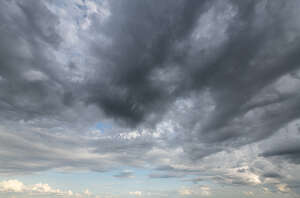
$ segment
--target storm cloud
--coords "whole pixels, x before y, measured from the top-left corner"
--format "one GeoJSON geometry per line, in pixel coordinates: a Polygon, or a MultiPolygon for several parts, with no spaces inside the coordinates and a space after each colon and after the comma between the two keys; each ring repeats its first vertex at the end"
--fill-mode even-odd
{"type": "MultiPolygon", "coordinates": [[[[193,181],[211,180],[221,184],[256,185],[261,184],[274,186],[282,181],[291,185],[283,174],[292,172],[291,164],[296,165],[300,163],[300,146],[287,143],[293,137],[298,138],[299,132],[296,126],[300,115],[300,42],[299,1],[263,0],[203,0],[166,0],[161,2],[133,0],[92,1],[89,5],[85,0],[72,3],[54,0],[40,1],[2,0],[0,4],[0,133],[0,174],[31,173],[54,169],[61,170],[78,170],[107,171],[121,166],[144,167],[151,168],[150,178],[183,178],[187,175],[194,176],[193,181]],[[278,157],[288,164],[287,172],[277,173],[279,166],[278,157]],[[240,151],[244,151],[249,156],[242,160],[240,151]],[[289,127],[293,128],[292,132],[282,133],[289,127]],[[222,169],[218,159],[225,159],[222,169]],[[272,160],[278,164],[267,167],[272,160]],[[72,151],[77,151],[78,155],[71,156],[72,151]]],[[[121,178],[133,177],[133,173],[124,171],[114,176],[121,178]]]]}

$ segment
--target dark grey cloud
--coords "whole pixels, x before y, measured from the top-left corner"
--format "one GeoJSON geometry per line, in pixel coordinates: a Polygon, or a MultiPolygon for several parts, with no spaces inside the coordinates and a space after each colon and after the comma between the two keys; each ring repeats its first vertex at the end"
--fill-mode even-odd
{"type": "MultiPolygon", "coordinates": [[[[300,43],[299,2],[295,0],[288,1],[224,0],[198,1],[168,0],[161,2],[135,0],[94,2],[97,7],[96,11],[91,12],[87,4],[79,3],[69,7],[59,1],[40,1],[2,0],[0,4],[0,113],[1,136],[0,173],[27,173],[55,169],[86,169],[94,171],[102,171],[121,166],[150,167],[153,171],[151,178],[183,177],[187,175],[198,176],[195,181],[209,179],[223,184],[246,185],[253,183],[250,177],[260,178],[263,182],[269,179],[283,180],[288,178],[281,172],[275,172],[280,168],[255,163],[230,154],[234,150],[249,144],[263,144],[259,151],[246,150],[254,160],[263,160],[267,164],[275,158],[284,159],[286,163],[299,164],[299,147],[295,144],[290,144],[280,135],[281,146],[263,147],[277,142],[271,138],[290,123],[298,120],[300,115],[299,89],[300,43]],[[224,155],[234,158],[237,162],[228,159],[225,170],[220,170],[218,157],[225,159],[224,155]],[[95,126],[98,122],[110,125],[106,130],[100,130],[95,126]],[[72,151],[79,151],[78,155],[71,156],[72,151]]],[[[121,178],[133,176],[129,171],[114,175],[121,178]]]]}
{"type": "Polygon", "coordinates": [[[300,148],[299,144],[294,142],[290,142],[289,144],[279,145],[278,145],[270,150],[268,150],[262,153],[261,155],[264,157],[282,157],[287,159],[294,163],[299,164],[300,162],[300,148]]]}
{"type": "MultiPolygon", "coordinates": [[[[203,92],[208,91],[213,108],[209,113],[207,120],[195,119],[189,123],[185,130],[193,130],[193,134],[185,133],[183,141],[192,142],[185,147],[189,152],[193,152],[193,143],[202,142],[206,144],[225,143],[217,147],[206,147],[206,151],[195,158],[223,150],[224,145],[230,144],[237,146],[267,138],[283,126],[299,117],[297,93],[285,93],[281,90],[270,91],[275,82],[282,77],[296,72],[298,68],[299,39],[296,35],[298,31],[296,21],[285,23],[286,18],[294,18],[296,2],[284,3],[280,1],[265,2],[257,1],[246,1],[242,3],[234,1],[187,1],[165,2],[158,6],[152,2],[129,1],[123,2],[113,1],[109,3],[110,17],[103,23],[99,23],[99,18],[94,16],[90,33],[93,37],[89,53],[96,61],[90,67],[95,72],[77,86],[65,79],[66,72],[62,72],[63,65],[50,59],[49,53],[56,50],[63,39],[57,29],[59,18],[42,3],[14,1],[3,1],[3,9],[17,11],[18,15],[2,16],[3,24],[9,24],[9,29],[3,29],[3,46],[1,75],[4,80],[1,84],[3,88],[1,100],[6,116],[17,117],[23,116],[29,119],[34,116],[59,114],[61,110],[79,101],[98,106],[100,110],[110,118],[130,126],[151,127],[163,119],[168,112],[177,107],[176,101],[191,98],[193,94],[201,96],[203,92]],[[27,52],[13,51],[24,41],[27,52]],[[259,111],[259,119],[247,118],[248,113],[259,111]],[[206,24],[220,25],[203,33],[206,24]],[[215,31],[223,31],[223,34],[210,37],[215,31]],[[98,39],[95,35],[101,35],[106,39],[98,39]],[[282,7],[281,12],[277,14],[277,7],[282,7]],[[214,43],[215,46],[208,46],[209,42],[214,43]],[[264,111],[271,105],[272,110],[264,111]],[[281,114],[284,110],[288,115],[281,114]],[[269,99],[269,94],[275,95],[269,99]],[[222,22],[221,17],[226,18],[222,22]],[[26,53],[28,57],[23,57],[26,53]]],[[[197,104],[198,96],[191,103],[197,104]]]]}
{"type": "Polygon", "coordinates": [[[115,175],[114,176],[114,177],[121,178],[133,178],[134,176],[133,172],[129,170],[124,170],[126,171],[123,171],[115,175]]]}
{"type": "MultiPolygon", "coordinates": [[[[210,145],[220,142],[225,144],[216,148],[205,146],[207,150],[196,158],[223,150],[224,145],[238,146],[264,139],[270,136],[284,125],[299,118],[297,92],[285,94],[282,90],[276,90],[275,83],[282,77],[296,72],[299,68],[298,52],[299,40],[296,35],[298,23],[285,23],[286,18],[294,18],[296,2],[285,3],[278,1],[267,2],[255,1],[245,1],[241,3],[236,1],[214,1],[188,2],[178,1],[172,4],[167,1],[163,3],[158,7],[150,2],[131,2],[111,2],[111,9],[112,15],[106,23],[100,24],[94,18],[93,31],[106,37],[110,44],[103,44],[103,40],[91,44],[91,51],[99,62],[95,66],[95,77],[87,86],[87,102],[97,105],[109,116],[133,126],[154,124],[173,108],[176,101],[187,98],[191,98],[192,94],[200,95],[205,91],[209,91],[214,108],[209,114],[209,118],[202,124],[203,120],[196,120],[190,123],[187,130],[194,130],[196,134],[188,138],[187,147],[191,147],[191,142],[197,143],[201,141],[210,145]],[[201,24],[201,19],[208,23],[217,23],[218,18],[226,15],[230,15],[227,20],[211,31],[225,31],[219,38],[209,38],[213,32],[204,32],[209,35],[194,39],[196,33],[200,34],[205,24],[201,24]],[[246,118],[252,112],[259,112],[257,118],[246,118]],[[213,43],[221,40],[213,47],[208,46],[207,42],[213,43]],[[210,12],[215,12],[216,18],[209,18],[210,12]],[[285,116],[279,112],[288,112],[285,116]],[[282,8],[278,14],[278,7],[282,8]],[[264,111],[271,106],[270,110],[264,111]]],[[[186,148],[191,152],[198,149],[186,148]]]]}
{"type": "Polygon", "coordinates": [[[279,178],[279,180],[282,176],[279,174],[275,172],[266,172],[268,173],[264,173],[262,176],[262,177],[267,178],[279,178]]]}
{"type": "Polygon", "coordinates": [[[182,178],[190,174],[193,175],[193,174],[197,174],[201,172],[201,170],[193,169],[175,168],[171,166],[167,165],[163,165],[165,166],[160,166],[154,169],[156,171],[150,174],[149,175],[150,178],[182,178]]]}
{"type": "Polygon", "coordinates": [[[145,2],[133,1],[129,1],[123,2],[113,1],[111,7],[113,15],[104,27],[98,27],[95,32],[100,31],[112,39],[112,44],[108,47],[102,48],[101,43],[96,43],[92,45],[92,52],[99,58],[98,73],[94,82],[88,85],[89,92],[88,97],[88,102],[97,104],[106,114],[125,121],[129,124],[134,126],[146,120],[151,113],[158,117],[160,111],[166,109],[169,102],[173,101],[176,94],[168,92],[167,87],[154,81],[151,77],[155,71],[168,66],[167,63],[169,56],[173,56],[174,45],[183,40],[190,34],[200,14],[207,9],[206,1],[192,1],[188,2],[180,1],[175,2],[167,1],[158,6],[149,1],[145,2]]]}
{"type": "Polygon", "coordinates": [[[153,173],[149,175],[150,178],[157,179],[162,179],[175,178],[179,178],[184,177],[184,175],[176,173],[153,173]]]}
{"type": "Polygon", "coordinates": [[[54,49],[58,48],[62,38],[58,33],[56,28],[59,22],[58,17],[49,10],[42,2],[32,1],[1,1],[1,17],[0,15],[1,24],[0,30],[1,38],[0,60],[1,64],[0,70],[1,82],[0,104],[1,108],[1,119],[11,119],[9,120],[28,119],[43,115],[49,115],[55,113],[57,108],[61,108],[61,101],[64,91],[61,86],[59,71],[55,70],[56,61],[51,60],[51,54],[54,49]]]}

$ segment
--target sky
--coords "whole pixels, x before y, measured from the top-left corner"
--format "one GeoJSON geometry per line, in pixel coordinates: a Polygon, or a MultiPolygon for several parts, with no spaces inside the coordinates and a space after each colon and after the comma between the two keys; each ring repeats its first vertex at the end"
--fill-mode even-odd
{"type": "Polygon", "coordinates": [[[0,0],[0,198],[240,198],[247,197],[270,198],[300,198],[300,1],[296,0],[142,0],[0,0]]]}

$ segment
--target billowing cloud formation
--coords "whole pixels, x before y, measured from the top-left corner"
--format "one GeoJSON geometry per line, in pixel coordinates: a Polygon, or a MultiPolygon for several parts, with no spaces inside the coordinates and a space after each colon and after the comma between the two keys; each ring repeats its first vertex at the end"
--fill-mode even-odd
{"type": "Polygon", "coordinates": [[[52,188],[47,184],[43,184],[41,183],[30,186],[27,186],[25,185],[21,182],[17,180],[6,180],[8,181],[4,181],[0,182],[0,193],[31,193],[36,194],[34,193],[45,194],[52,194],[53,196],[58,195],[56,196],[69,195],[73,195],[72,191],[64,192],[58,189],[54,189],[52,188]]]}
{"type": "MultiPolygon", "coordinates": [[[[299,166],[299,131],[297,123],[300,115],[299,89],[300,85],[299,60],[300,6],[298,1],[215,0],[207,1],[191,0],[167,1],[160,2],[132,0],[118,1],[80,1],[76,2],[3,0],[0,4],[0,125],[0,174],[32,173],[53,169],[63,171],[81,170],[104,171],[122,166],[147,167],[153,170],[149,178],[183,178],[187,175],[195,177],[191,181],[197,182],[208,180],[225,185],[261,185],[275,192],[279,189],[295,190],[300,182],[300,176],[290,174],[299,166]],[[280,169],[279,163],[284,163],[285,170],[280,169]]],[[[131,177],[130,171],[114,175],[120,177],[131,177]]]]}
{"type": "Polygon", "coordinates": [[[16,180],[8,180],[4,181],[0,181],[0,195],[3,196],[7,197],[11,195],[16,195],[12,197],[24,197],[22,196],[38,197],[42,196],[43,197],[59,197],[80,198],[87,197],[94,198],[100,198],[98,197],[100,196],[92,194],[87,188],[84,192],[73,192],[70,190],[65,191],[60,189],[55,189],[50,186],[47,184],[39,183],[32,185],[26,185],[20,181],[16,180]]]}

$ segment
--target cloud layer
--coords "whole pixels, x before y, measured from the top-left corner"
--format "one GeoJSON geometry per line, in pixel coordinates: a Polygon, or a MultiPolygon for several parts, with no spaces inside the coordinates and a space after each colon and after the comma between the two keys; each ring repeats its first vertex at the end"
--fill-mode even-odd
{"type": "MultiPolygon", "coordinates": [[[[299,2],[295,0],[288,1],[224,0],[200,1],[166,0],[158,4],[151,1],[130,0],[118,1],[84,1],[72,2],[51,0],[41,1],[2,0],[0,4],[0,136],[0,174],[7,175],[39,172],[49,170],[72,171],[84,170],[105,171],[124,166],[148,168],[153,171],[149,178],[173,178],[184,179],[187,175],[193,177],[192,182],[210,181],[225,185],[258,185],[276,192],[297,189],[300,183],[300,175],[293,175],[292,171],[299,170],[300,157],[298,120],[300,115],[299,90],[300,86],[299,55],[300,43],[299,2]]],[[[125,171],[114,176],[120,178],[133,177],[134,173],[125,171]]],[[[195,192],[190,189],[182,189],[182,193],[195,192]]],[[[208,186],[202,191],[210,193],[208,186]]]]}

